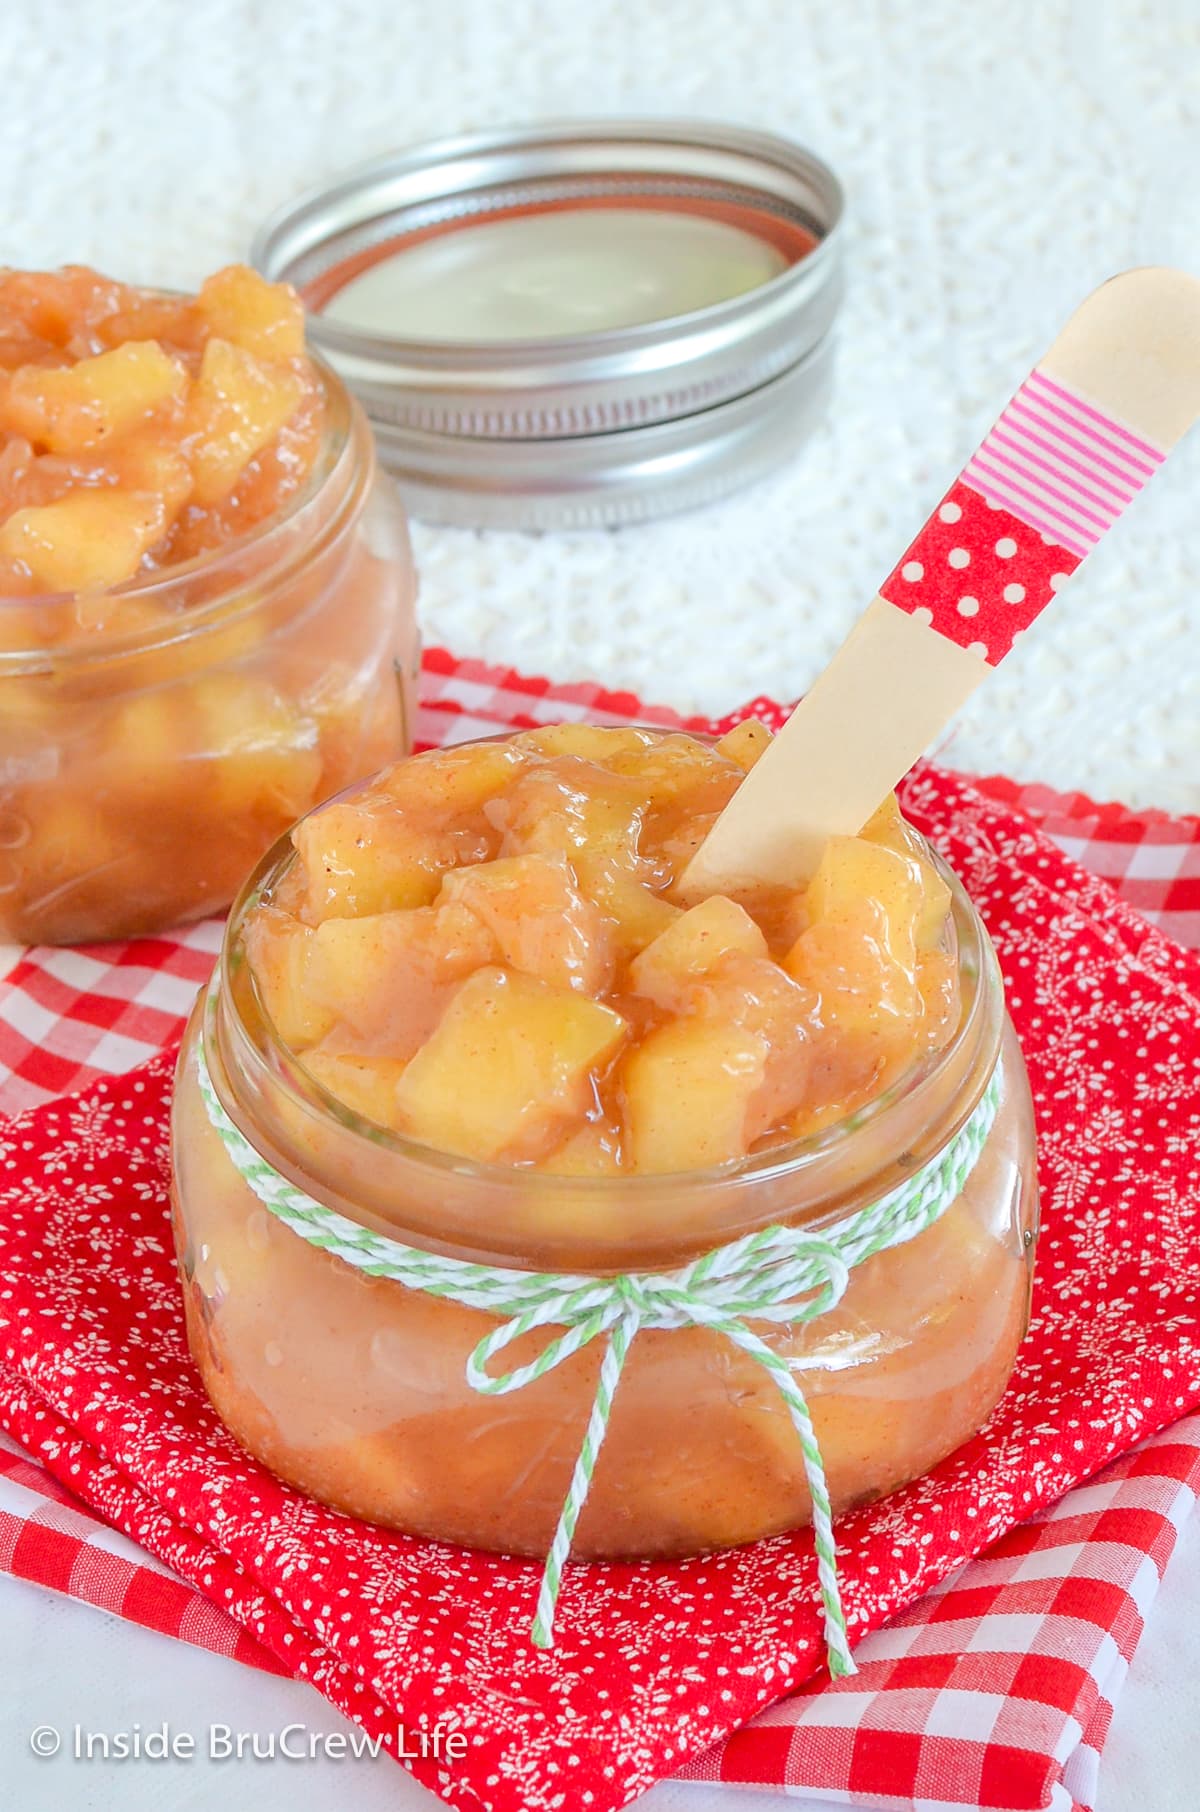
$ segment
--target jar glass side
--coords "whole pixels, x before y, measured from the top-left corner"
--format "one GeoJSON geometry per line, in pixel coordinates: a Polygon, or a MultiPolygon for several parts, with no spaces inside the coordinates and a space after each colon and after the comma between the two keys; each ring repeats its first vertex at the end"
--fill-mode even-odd
{"type": "MultiPolygon", "coordinates": [[[[756,1328],[786,1360],[808,1397],[836,1510],[881,1496],[927,1469],[977,1431],[1003,1390],[1027,1322],[1037,1205],[1033,1120],[1027,1081],[986,937],[959,890],[956,905],[969,955],[973,937],[982,958],[957,1047],[879,1113],[765,1166],[595,1183],[434,1160],[339,1123],[330,1146],[313,1142],[312,1105],[283,1078],[251,1077],[237,1035],[237,986],[225,988],[206,1051],[217,1090],[244,1132],[320,1199],[399,1238],[522,1268],[655,1269],[776,1219],[824,1227],[879,1196],[894,1178],[931,1157],[966,1119],[999,1060],[1002,1100],[983,1152],[960,1196],[925,1233],[858,1266],[838,1307],[813,1322],[756,1328]],[[454,1236],[453,1220],[472,1213],[477,1222],[473,1243],[454,1236]],[[444,1237],[427,1238],[420,1209],[444,1237]],[[331,1153],[343,1186],[329,1188],[331,1153]]],[[[513,1553],[541,1554],[549,1542],[584,1433],[601,1359],[598,1342],[523,1389],[499,1398],[478,1396],[466,1382],[466,1359],[496,1318],[356,1271],[289,1232],[252,1194],[209,1122],[195,1081],[199,1009],[181,1060],[174,1127],[176,1228],[191,1344],[218,1413],[248,1449],[289,1482],[349,1512],[426,1536],[513,1553]]],[[[766,1373],[719,1334],[699,1329],[640,1332],[633,1344],[573,1551],[585,1558],[678,1556],[755,1539],[806,1522],[810,1506],[792,1421],[766,1373]]],[[[543,1331],[513,1343],[504,1362],[528,1362],[548,1337],[543,1331]]]]}

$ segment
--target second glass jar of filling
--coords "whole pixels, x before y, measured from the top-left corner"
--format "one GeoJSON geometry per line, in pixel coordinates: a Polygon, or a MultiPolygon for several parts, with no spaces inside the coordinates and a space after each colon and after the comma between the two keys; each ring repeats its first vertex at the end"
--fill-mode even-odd
{"type": "Polygon", "coordinates": [[[418,655],[414,574],[404,513],[389,480],[378,473],[369,425],[336,376],[304,351],[302,310],[292,292],[232,266],[187,299],[134,290],[81,268],[46,274],[0,272],[0,939],[60,943],[137,936],[226,907],[252,864],[297,815],[410,747],[418,655]]]}
{"type": "MultiPolygon", "coordinates": [[[[597,1385],[598,1343],[511,1395],[479,1396],[466,1381],[467,1356],[497,1322],[486,1313],[359,1273],[282,1225],[252,1192],[210,1121],[196,1080],[199,1042],[224,1109],[261,1154],[323,1204],[409,1246],[520,1270],[599,1274],[671,1268],[757,1228],[782,1222],[825,1231],[931,1161],[968,1120],[998,1066],[1000,1107],[979,1160],[956,1201],[923,1234],[856,1267],[838,1306],[808,1324],[755,1324],[800,1380],[813,1415],[835,1511],[876,1498],[925,1471],[978,1430],[1003,1390],[1027,1322],[1038,1203],[1029,1090],[987,935],[964,892],[889,801],[859,837],[835,839],[807,887],[685,900],[675,879],[769,736],[747,723],[713,746],[682,735],[563,726],[411,759],[312,814],[265,859],[232,914],[211,1002],[198,1006],[181,1055],[173,1125],[175,1224],[190,1341],[215,1408],[237,1437],[279,1475],[333,1506],[421,1535],[523,1555],[545,1552],[567,1489],[597,1385]]],[[[633,1341],[573,1548],[583,1558],[676,1556],[748,1541],[807,1521],[810,1505],[796,1434],[771,1378],[718,1332],[645,1330],[633,1341]]],[[[503,1369],[530,1361],[549,1336],[543,1329],[513,1343],[503,1369]]]]}

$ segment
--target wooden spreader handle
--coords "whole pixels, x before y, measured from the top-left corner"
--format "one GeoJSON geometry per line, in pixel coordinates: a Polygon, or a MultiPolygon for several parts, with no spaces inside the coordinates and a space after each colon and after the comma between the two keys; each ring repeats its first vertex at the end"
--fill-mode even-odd
{"type": "Polygon", "coordinates": [[[800,884],[811,874],[830,835],[856,833],[921,753],[1062,587],[1200,414],[1200,280],[1175,270],[1150,268],[1122,273],[1089,296],[1020,389],[882,586],[846,640],[736,793],[684,874],[683,891],[696,896],[768,883],[800,884]]]}

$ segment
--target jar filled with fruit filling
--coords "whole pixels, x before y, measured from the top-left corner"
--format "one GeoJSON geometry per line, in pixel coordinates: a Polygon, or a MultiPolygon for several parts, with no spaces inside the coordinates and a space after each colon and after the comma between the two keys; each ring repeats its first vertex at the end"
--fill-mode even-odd
{"type": "Polygon", "coordinates": [[[300,813],[409,748],[419,647],[414,615],[415,581],[404,513],[389,481],[377,473],[373,439],[362,412],[333,372],[305,352],[302,310],[291,292],[231,266],[189,299],[128,288],[86,270],[0,274],[0,938],[27,943],[80,942],[148,934],[226,907],[252,864],[300,813]]]}
{"type": "MultiPolygon", "coordinates": [[[[1027,1323],[1038,1206],[1029,1090],[985,928],[961,887],[889,800],[859,837],[833,839],[805,885],[689,898],[682,880],[690,857],[769,737],[749,723],[714,745],[685,735],[561,726],[408,759],[308,816],[266,856],[233,909],[212,990],[195,1012],[180,1059],[173,1126],[175,1228],[191,1346],[217,1412],[245,1447],[281,1477],[335,1507],[410,1533],[520,1555],[544,1555],[556,1526],[597,1390],[599,1342],[503,1396],[479,1393],[467,1360],[500,1319],[484,1309],[360,1270],[279,1219],[255,1181],[263,1163],[322,1209],[411,1250],[515,1272],[591,1277],[668,1272],[763,1227],[804,1228],[829,1240],[853,1216],[929,1166],[988,1107],[978,1159],[925,1230],[854,1265],[836,1304],[814,1317],[751,1324],[803,1386],[835,1511],[874,1500],[927,1470],[978,1430],[1003,1391],[1027,1323]]],[[[683,1557],[804,1524],[812,1508],[796,1429],[769,1373],[713,1327],[647,1327],[632,1341],[573,1546],[580,1558],[683,1557]]],[[[513,1340],[502,1369],[529,1364],[556,1330],[543,1326],[513,1340]]]]}

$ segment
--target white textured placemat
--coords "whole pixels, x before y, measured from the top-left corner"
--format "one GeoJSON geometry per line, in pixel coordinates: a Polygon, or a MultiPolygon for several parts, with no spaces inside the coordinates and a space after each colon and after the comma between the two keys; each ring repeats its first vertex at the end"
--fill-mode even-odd
{"type": "MultiPolygon", "coordinates": [[[[426,630],[455,648],[567,677],[590,675],[687,708],[729,707],[762,688],[789,695],[809,682],[1006,398],[1088,288],[1124,265],[1169,261],[1200,271],[1200,10],[1194,0],[842,0],[835,6],[796,0],[374,0],[105,0],[47,0],[6,10],[0,48],[4,101],[0,257],[24,264],[90,259],[121,275],[186,284],[245,248],[257,220],[300,187],[350,161],[433,133],[525,118],[608,111],[712,115],[792,133],[824,152],[844,177],[851,199],[850,280],[834,419],[787,472],[715,508],[618,533],[540,537],[419,529],[426,630]]],[[[1194,439],[1118,526],[1086,572],[971,705],[950,751],[955,763],[1179,810],[1200,810],[1200,437],[1194,439]]]]}

